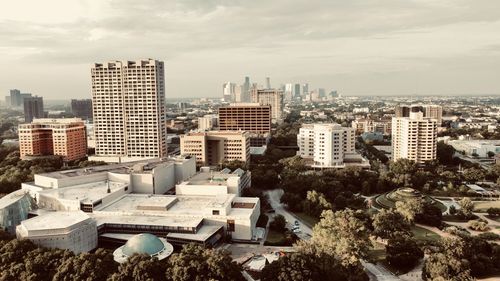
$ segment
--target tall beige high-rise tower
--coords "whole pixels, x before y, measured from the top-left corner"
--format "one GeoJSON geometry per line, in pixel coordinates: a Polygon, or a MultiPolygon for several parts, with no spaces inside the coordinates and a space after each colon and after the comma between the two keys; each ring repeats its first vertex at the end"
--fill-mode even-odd
{"type": "Polygon", "coordinates": [[[409,112],[409,117],[394,117],[392,120],[392,135],[393,157],[394,161],[404,158],[414,161],[420,164],[436,159],[437,145],[437,120],[432,118],[425,118],[423,112],[419,111],[417,112],[409,112]]]}
{"type": "Polygon", "coordinates": [[[157,60],[148,59],[133,61],[115,61],[104,63],[95,63],[91,70],[92,78],[92,95],[94,126],[96,145],[96,155],[111,158],[119,158],[118,162],[143,158],[150,158],[163,157],[167,155],[166,139],[164,63],[157,60]]]}
{"type": "Polygon", "coordinates": [[[283,95],[283,91],[279,89],[261,89],[253,88],[251,93],[251,97],[252,103],[258,103],[261,105],[267,105],[271,106],[271,110],[272,120],[275,123],[280,123],[283,119],[284,99],[283,95]]]}

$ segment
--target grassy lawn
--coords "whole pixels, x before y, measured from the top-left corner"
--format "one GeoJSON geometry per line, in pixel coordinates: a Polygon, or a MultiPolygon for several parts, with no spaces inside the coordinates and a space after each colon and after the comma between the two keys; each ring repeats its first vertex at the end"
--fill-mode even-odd
{"type": "Polygon", "coordinates": [[[500,208],[500,201],[473,201],[474,206],[474,210],[477,212],[486,212],[488,208],[493,207],[500,208]]]}
{"type": "MultiPolygon", "coordinates": [[[[296,212],[298,213],[294,213],[299,219],[310,227],[312,228],[318,221],[320,220],[307,214],[302,212],[296,212]]],[[[289,222],[292,223],[294,222],[289,222]]]]}
{"type": "Polygon", "coordinates": [[[285,234],[283,233],[277,232],[273,230],[269,230],[267,237],[266,242],[276,243],[281,241],[281,240],[285,239],[285,234]]]}
{"type": "Polygon", "coordinates": [[[420,227],[416,226],[412,226],[411,230],[415,238],[415,239],[423,241],[436,241],[440,240],[440,236],[436,233],[420,227]]]}

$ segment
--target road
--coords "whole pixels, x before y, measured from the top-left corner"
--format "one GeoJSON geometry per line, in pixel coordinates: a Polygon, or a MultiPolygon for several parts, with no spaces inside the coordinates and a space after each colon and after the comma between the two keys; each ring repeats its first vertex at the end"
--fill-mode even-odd
{"type": "Polygon", "coordinates": [[[303,223],[300,219],[290,212],[286,210],[284,206],[280,201],[280,199],[283,194],[284,193],[282,189],[275,189],[266,192],[267,197],[268,195],[269,202],[272,207],[275,211],[276,214],[280,214],[284,216],[287,221],[287,228],[291,229],[293,225],[296,220],[298,221],[301,232],[296,234],[301,240],[309,240],[312,235],[312,228],[307,225],[303,223]]]}

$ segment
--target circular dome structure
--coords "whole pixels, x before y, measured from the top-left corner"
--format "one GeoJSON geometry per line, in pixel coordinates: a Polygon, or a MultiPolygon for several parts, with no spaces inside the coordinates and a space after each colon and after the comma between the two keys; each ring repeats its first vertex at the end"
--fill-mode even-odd
{"type": "Polygon", "coordinates": [[[431,204],[439,208],[442,212],[446,211],[446,207],[440,202],[436,200],[429,196],[423,195],[420,191],[407,187],[403,187],[405,188],[401,188],[376,196],[374,202],[374,208],[383,208],[388,209],[395,208],[396,202],[400,201],[405,202],[412,199],[422,199],[426,202],[431,204]]]}
{"type": "Polygon", "coordinates": [[[160,260],[165,258],[171,255],[173,251],[173,246],[169,243],[163,238],[159,238],[152,234],[147,233],[143,233],[134,236],[129,239],[126,244],[122,246],[117,249],[113,253],[115,261],[121,263],[126,261],[129,256],[136,254],[144,254],[148,255],[152,257],[156,257],[160,260]]]}

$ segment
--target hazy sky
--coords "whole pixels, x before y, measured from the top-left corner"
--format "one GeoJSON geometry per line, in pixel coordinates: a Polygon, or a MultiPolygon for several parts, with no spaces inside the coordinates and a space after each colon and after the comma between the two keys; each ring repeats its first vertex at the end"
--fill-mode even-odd
{"type": "Polygon", "coordinates": [[[233,0],[189,0],[179,1],[157,0],[17,0],[3,2],[0,7],[0,93],[7,95],[9,89],[16,88],[52,99],[90,98],[90,68],[93,62],[150,57],[166,61],[167,98],[188,97],[221,96],[223,82],[230,81],[241,83],[246,75],[251,76],[251,81],[263,84],[266,76],[271,76],[272,87],[287,82],[309,83],[311,88],[337,89],[340,93],[348,95],[475,94],[500,94],[500,0],[233,0]]]}

